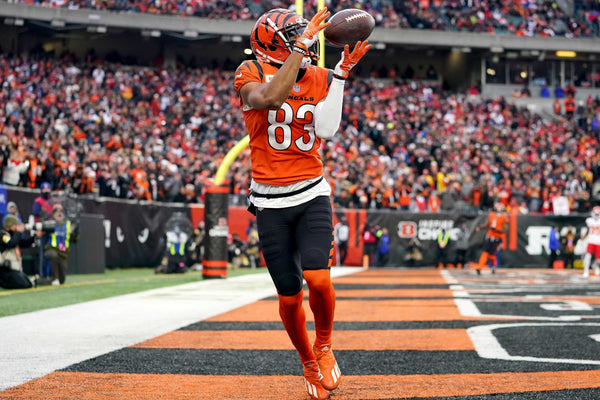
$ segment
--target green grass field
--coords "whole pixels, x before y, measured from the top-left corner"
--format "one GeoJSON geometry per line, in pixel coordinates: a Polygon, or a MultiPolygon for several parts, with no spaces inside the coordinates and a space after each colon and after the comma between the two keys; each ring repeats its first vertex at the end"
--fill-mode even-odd
{"type": "MultiPolygon", "coordinates": [[[[197,271],[189,271],[183,274],[155,274],[153,268],[132,268],[130,269],[108,269],[102,274],[68,275],[65,284],[60,286],[45,286],[28,289],[12,290],[0,289],[0,317],[8,316],[83,302],[143,291],[163,287],[178,285],[203,280],[202,273],[197,271]]],[[[241,275],[256,273],[267,273],[266,268],[249,269],[243,268],[228,271],[228,277],[233,277],[241,275]]]]}

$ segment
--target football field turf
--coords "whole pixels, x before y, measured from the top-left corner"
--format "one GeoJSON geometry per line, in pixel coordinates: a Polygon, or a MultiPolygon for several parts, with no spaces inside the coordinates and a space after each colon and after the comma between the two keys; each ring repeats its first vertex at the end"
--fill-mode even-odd
{"type": "MultiPolygon", "coordinates": [[[[341,386],[331,394],[331,399],[600,399],[600,277],[582,278],[579,270],[505,269],[493,274],[476,275],[472,270],[460,270],[347,268],[333,274],[337,297],[333,347],[343,376],[341,386]]],[[[267,277],[257,275],[188,285],[123,297],[112,302],[103,300],[54,311],[55,335],[60,335],[60,319],[55,315],[65,315],[64,326],[80,335],[96,335],[96,339],[72,343],[88,351],[56,363],[39,355],[39,361],[47,365],[29,378],[11,374],[11,384],[2,386],[1,399],[307,399],[301,375],[303,369],[278,317],[277,297],[267,277]],[[113,321],[114,326],[95,327],[93,320],[113,321]],[[105,317],[98,311],[110,306],[105,317]],[[88,317],[76,317],[83,311],[88,317]]],[[[18,351],[3,350],[3,355],[16,358],[8,367],[16,370],[36,361],[33,351],[19,364],[18,351]]],[[[305,305],[310,333],[314,337],[312,318],[305,290],[305,305]]],[[[9,317],[0,319],[0,325],[10,326],[14,321],[9,317]]],[[[55,337],[55,346],[70,346],[55,337]]],[[[19,345],[18,338],[12,338],[13,347],[19,345]]],[[[23,324],[24,316],[13,317],[23,324]]]]}

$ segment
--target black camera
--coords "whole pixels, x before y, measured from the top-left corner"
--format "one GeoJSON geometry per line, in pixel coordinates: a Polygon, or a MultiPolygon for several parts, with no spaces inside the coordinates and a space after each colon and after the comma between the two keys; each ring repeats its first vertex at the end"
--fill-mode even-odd
{"type": "Polygon", "coordinates": [[[41,231],[45,233],[53,233],[57,224],[55,220],[46,220],[48,221],[39,222],[31,224],[27,224],[24,228],[31,230],[41,231]]]}

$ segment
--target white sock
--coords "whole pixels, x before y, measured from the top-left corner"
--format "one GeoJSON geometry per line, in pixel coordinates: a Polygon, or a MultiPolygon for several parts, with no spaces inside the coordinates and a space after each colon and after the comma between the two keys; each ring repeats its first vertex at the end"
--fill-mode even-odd
{"type": "Polygon", "coordinates": [[[583,277],[584,276],[588,276],[589,274],[589,268],[591,263],[591,259],[592,257],[590,253],[586,253],[583,259],[584,269],[583,277]]]}

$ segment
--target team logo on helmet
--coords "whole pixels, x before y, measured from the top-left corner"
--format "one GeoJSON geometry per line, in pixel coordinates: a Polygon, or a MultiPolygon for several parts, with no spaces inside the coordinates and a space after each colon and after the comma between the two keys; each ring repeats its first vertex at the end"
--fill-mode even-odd
{"type": "MultiPolygon", "coordinates": [[[[283,64],[287,58],[291,53],[295,38],[301,36],[309,22],[293,11],[279,8],[269,11],[261,16],[254,25],[250,38],[251,48],[254,54],[259,61],[278,64],[283,64]]],[[[313,60],[319,60],[318,49],[318,42],[309,49],[308,56],[313,60]]]]}

